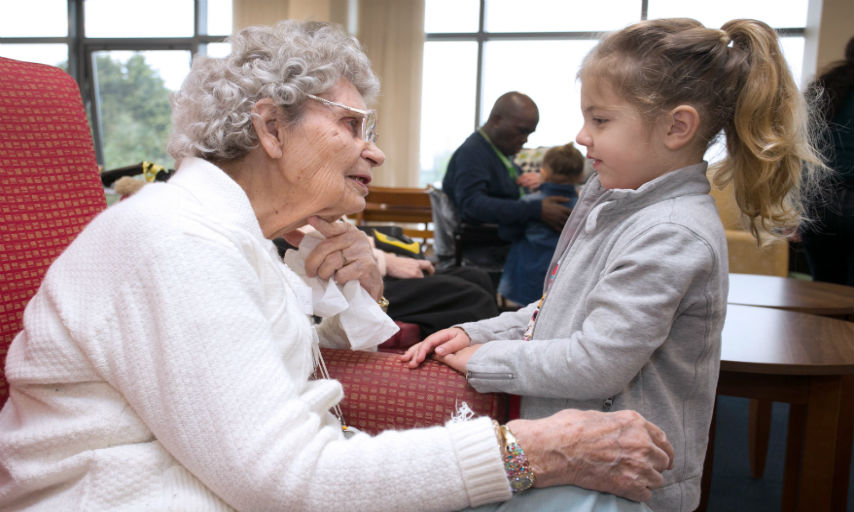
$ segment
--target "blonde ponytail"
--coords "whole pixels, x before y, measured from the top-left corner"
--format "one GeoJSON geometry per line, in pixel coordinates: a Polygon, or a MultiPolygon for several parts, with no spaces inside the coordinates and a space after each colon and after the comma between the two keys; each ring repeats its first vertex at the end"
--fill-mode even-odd
{"type": "Polygon", "coordinates": [[[741,54],[747,59],[731,122],[724,127],[728,157],[714,169],[714,183],[721,188],[732,180],[737,204],[744,215],[746,226],[758,241],[769,235],[773,237],[784,237],[792,233],[804,217],[803,198],[808,195],[823,167],[819,158],[810,143],[808,108],[789,71],[780,49],[776,33],[764,23],[753,20],[734,20],[721,27],[732,42],[731,52],[741,54]]]}

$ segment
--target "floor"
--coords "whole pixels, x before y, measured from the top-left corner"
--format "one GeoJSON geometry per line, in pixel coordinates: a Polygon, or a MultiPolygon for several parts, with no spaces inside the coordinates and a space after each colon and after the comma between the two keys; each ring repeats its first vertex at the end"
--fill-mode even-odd
{"type": "MultiPolygon", "coordinates": [[[[774,403],[768,458],[764,476],[760,479],[754,479],[750,476],[747,457],[747,431],[748,399],[720,396],[718,403],[718,418],[712,485],[708,511],[719,512],[747,511],[752,512],[779,511],[781,506],[781,491],[785,445],[785,437],[788,414],[788,404],[774,403]]],[[[849,476],[847,512],[854,512],[854,483],[854,466],[849,476]]]]}

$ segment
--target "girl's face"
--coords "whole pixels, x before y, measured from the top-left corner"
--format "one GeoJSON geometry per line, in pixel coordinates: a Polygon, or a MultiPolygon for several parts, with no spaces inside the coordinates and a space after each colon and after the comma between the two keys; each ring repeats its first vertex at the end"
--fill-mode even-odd
{"type": "Polygon", "coordinates": [[[667,172],[665,147],[662,134],[657,133],[661,128],[661,123],[649,124],[636,108],[614,93],[610,87],[595,82],[583,83],[581,90],[581,107],[585,123],[575,139],[577,143],[587,148],[587,158],[593,159],[593,167],[598,173],[602,186],[608,189],[635,189],[667,172]]]}

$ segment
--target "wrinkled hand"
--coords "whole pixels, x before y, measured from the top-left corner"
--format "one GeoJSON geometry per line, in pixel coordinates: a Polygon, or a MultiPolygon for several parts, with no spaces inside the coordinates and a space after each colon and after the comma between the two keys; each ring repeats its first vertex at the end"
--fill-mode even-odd
{"type": "Polygon", "coordinates": [[[528,188],[533,190],[539,187],[542,182],[542,175],[538,172],[524,172],[517,178],[516,183],[520,186],[528,188]]]}
{"type": "Polygon", "coordinates": [[[649,501],[652,491],[663,484],[662,471],[672,468],[674,452],[663,431],[634,411],[625,410],[609,413],[568,409],[541,420],[512,420],[508,425],[525,451],[536,477],[535,486],[540,487],[569,484],[618,495],[637,501],[649,501]]]}
{"type": "Polygon", "coordinates": [[[568,200],[567,198],[558,196],[551,196],[542,199],[541,206],[541,220],[555,230],[559,232],[561,231],[572,210],[564,205],[568,200]]]}
{"type": "Polygon", "coordinates": [[[435,332],[420,342],[412,346],[403,354],[399,356],[400,360],[407,364],[408,368],[417,368],[426,358],[429,354],[435,350],[438,356],[445,356],[449,354],[454,353],[470,345],[471,340],[465,331],[457,327],[452,327],[435,332]]]}
{"type": "MultiPolygon", "coordinates": [[[[309,217],[309,224],[325,237],[306,258],[305,265],[306,274],[310,277],[318,276],[322,279],[328,279],[334,276],[335,281],[341,284],[357,279],[363,288],[377,301],[383,294],[382,278],[368,236],[349,223],[341,221],[329,222],[318,217],[309,217]]],[[[290,237],[285,237],[290,243],[290,237]]]]}
{"type": "Polygon", "coordinates": [[[384,253],[386,265],[386,272],[388,276],[404,279],[417,278],[421,278],[425,275],[433,275],[435,270],[431,261],[400,256],[390,253],[384,253]]]}

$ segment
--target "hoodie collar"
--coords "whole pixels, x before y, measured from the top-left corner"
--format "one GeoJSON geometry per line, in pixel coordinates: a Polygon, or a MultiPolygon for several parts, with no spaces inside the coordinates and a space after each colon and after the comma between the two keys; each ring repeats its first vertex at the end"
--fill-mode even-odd
{"type": "Polygon", "coordinates": [[[599,180],[598,174],[591,177],[585,185],[585,193],[590,199],[586,202],[593,205],[585,223],[585,231],[594,230],[599,217],[612,213],[621,214],[630,211],[637,211],[653,204],[671,199],[675,197],[687,195],[701,195],[709,193],[710,187],[706,174],[708,165],[705,161],[673,171],[667,173],[642,185],[637,189],[604,189],[599,180]]]}

